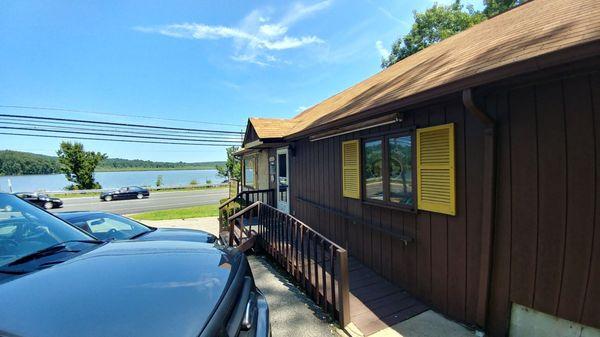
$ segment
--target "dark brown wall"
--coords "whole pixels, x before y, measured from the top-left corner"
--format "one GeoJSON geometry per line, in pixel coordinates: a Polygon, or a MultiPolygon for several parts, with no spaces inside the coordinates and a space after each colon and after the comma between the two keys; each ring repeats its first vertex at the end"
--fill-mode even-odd
{"type": "Polygon", "coordinates": [[[367,265],[388,279],[415,294],[438,310],[460,321],[475,322],[479,277],[482,162],[482,128],[477,120],[465,112],[461,100],[457,97],[444,103],[405,113],[403,122],[399,125],[381,127],[314,142],[304,140],[296,143],[296,155],[292,159],[292,209],[300,219],[343,246],[367,265]],[[341,190],[341,142],[389,130],[412,127],[423,127],[449,123],[456,122],[457,198],[457,216],[453,217],[426,212],[415,213],[367,205],[358,200],[343,198],[341,190]],[[298,196],[352,215],[361,220],[354,223],[332,213],[296,199],[298,196]],[[405,246],[401,240],[371,228],[365,223],[411,237],[416,241],[405,246]]]}
{"type": "MultiPolygon", "coordinates": [[[[406,112],[401,126],[387,126],[315,142],[302,140],[295,143],[295,157],[291,158],[292,209],[297,217],[343,246],[352,254],[386,278],[408,290],[452,318],[469,323],[475,322],[480,270],[481,238],[483,129],[479,122],[466,112],[459,97],[427,107],[406,112]],[[341,142],[394,128],[429,126],[455,122],[456,132],[457,216],[448,216],[426,212],[416,214],[364,204],[360,201],[341,197],[341,142]],[[355,216],[355,222],[301,201],[298,196],[355,216]],[[370,228],[363,223],[413,237],[415,241],[404,246],[400,240],[370,228]]],[[[600,191],[596,188],[600,181],[600,74],[588,72],[580,76],[562,75],[550,81],[533,82],[494,89],[484,97],[483,107],[497,122],[496,204],[490,299],[487,329],[494,336],[506,336],[511,301],[554,315],[600,328],[600,224],[600,191]]]]}
{"type": "Polygon", "coordinates": [[[598,73],[565,77],[528,86],[497,91],[487,96],[486,107],[498,120],[498,147],[496,219],[489,328],[497,336],[506,331],[512,301],[554,315],[600,328],[600,184],[600,78],[598,73]]]}

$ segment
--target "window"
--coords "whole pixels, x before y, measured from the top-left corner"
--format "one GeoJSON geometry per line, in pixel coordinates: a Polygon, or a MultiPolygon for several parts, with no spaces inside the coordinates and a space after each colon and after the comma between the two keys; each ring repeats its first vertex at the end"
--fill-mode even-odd
{"type": "Polygon", "coordinates": [[[244,185],[248,187],[255,187],[255,167],[256,159],[255,155],[250,157],[244,158],[244,185]]]}
{"type": "Polygon", "coordinates": [[[388,147],[389,193],[389,198],[390,202],[409,207],[414,206],[413,195],[413,176],[412,163],[413,159],[412,146],[412,138],[409,136],[388,137],[388,147]]]}
{"type": "Polygon", "coordinates": [[[406,134],[400,135],[387,135],[375,138],[365,140],[363,143],[363,182],[364,200],[401,208],[414,209],[413,184],[413,146],[412,135],[406,134]]]}
{"type": "Polygon", "coordinates": [[[364,142],[364,150],[365,164],[364,168],[365,190],[365,199],[384,200],[383,185],[383,178],[382,167],[383,161],[382,140],[373,140],[364,142]]]}

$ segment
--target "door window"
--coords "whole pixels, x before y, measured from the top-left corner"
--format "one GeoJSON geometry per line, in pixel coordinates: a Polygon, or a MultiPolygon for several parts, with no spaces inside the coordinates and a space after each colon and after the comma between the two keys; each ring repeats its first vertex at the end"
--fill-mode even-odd
{"type": "Polygon", "coordinates": [[[287,164],[287,154],[281,153],[283,154],[278,154],[278,184],[279,200],[287,203],[288,195],[287,191],[288,189],[287,164]]]}

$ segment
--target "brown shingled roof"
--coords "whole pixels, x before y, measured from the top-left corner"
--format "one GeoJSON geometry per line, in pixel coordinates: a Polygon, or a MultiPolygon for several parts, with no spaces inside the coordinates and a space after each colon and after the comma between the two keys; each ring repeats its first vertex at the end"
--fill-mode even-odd
{"type": "MultiPolygon", "coordinates": [[[[600,0],[531,0],[525,4],[483,22],[427,48],[304,111],[290,120],[251,119],[259,135],[295,136],[308,133],[320,126],[384,106],[392,105],[395,109],[466,88],[541,69],[545,66],[541,62],[541,56],[557,55],[578,46],[577,53],[569,53],[571,59],[600,55],[600,0]]],[[[552,59],[555,64],[569,62],[566,56],[552,59]]]]}
{"type": "Polygon", "coordinates": [[[296,123],[295,121],[288,119],[264,118],[250,118],[250,122],[254,128],[259,138],[263,139],[282,138],[288,134],[296,123]]]}

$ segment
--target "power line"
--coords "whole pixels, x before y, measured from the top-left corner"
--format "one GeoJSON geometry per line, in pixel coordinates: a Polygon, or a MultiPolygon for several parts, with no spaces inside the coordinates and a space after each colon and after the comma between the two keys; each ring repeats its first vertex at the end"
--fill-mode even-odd
{"type": "MultiPolygon", "coordinates": [[[[68,125],[67,126],[59,125],[51,125],[57,122],[47,121],[40,121],[35,123],[16,121],[12,119],[4,119],[0,117],[0,121],[5,125],[11,125],[35,127],[40,127],[58,129],[58,131],[70,132],[74,130],[82,131],[103,132],[140,132],[142,130],[122,129],[118,127],[111,129],[92,127],[81,127],[79,123],[74,126],[68,125]],[[45,124],[39,124],[41,123],[47,123],[45,124]]],[[[165,136],[184,137],[193,138],[210,136],[212,140],[217,140],[238,142],[242,141],[241,137],[233,138],[233,136],[208,135],[198,134],[181,133],[175,132],[176,133],[159,132],[143,130],[145,136],[146,135],[165,136]]]]}
{"type": "Polygon", "coordinates": [[[0,117],[16,118],[20,119],[39,120],[48,120],[66,122],[74,122],[86,124],[120,126],[141,128],[169,130],[174,130],[195,132],[202,133],[225,134],[231,134],[242,135],[243,132],[220,130],[198,129],[187,128],[165,127],[153,125],[132,124],[128,123],[101,122],[97,121],[90,121],[74,119],[59,118],[51,117],[32,116],[26,115],[0,114],[0,117]]]}
{"type": "Polygon", "coordinates": [[[139,115],[118,114],[116,113],[94,111],[75,109],[64,108],[50,107],[28,106],[17,105],[0,105],[1,108],[27,109],[32,110],[60,111],[63,112],[72,112],[85,114],[102,115],[108,115],[126,117],[141,118],[146,119],[161,120],[182,122],[200,124],[214,125],[229,126],[244,127],[246,125],[236,124],[222,123],[210,122],[206,122],[187,120],[155,117],[139,115]]]}
{"type": "Polygon", "coordinates": [[[45,132],[60,133],[79,134],[88,135],[92,135],[110,137],[133,138],[151,139],[162,140],[173,140],[178,141],[199,142],[222,143],[240,144],[240,141],[227,141],[201,138],[189,139],[182,138],[164,137],[141,136],[131,135],[119,135],[104,133],[89,132],[75,131],[66,131],[45,129],[33,127],[33,128],[20,127],[16,127],[0,126],[0,129],[18,130],[27,131],[45,132]]]}
{"type": "Polygon", "coordinates": [[[115,139],[98,138],[90,137],[74,137],[64,136],[44,135],[24,134],[16,133],[0,132],[0,135],[6,135],[21,136],[32,137],[53,138],[64,139],[87,140],[92,140],[105,141],[118,142],[141,143],[155,144],[174,145],[206,146],[225,147],[232,145],[218,144],[211,144],[189,143],[167,142],[147,141],[135,140],[123,139],[125,140],[115,139]]]}

